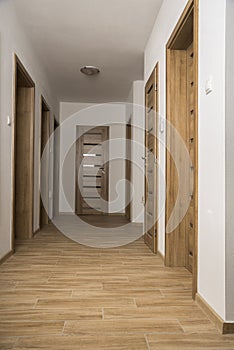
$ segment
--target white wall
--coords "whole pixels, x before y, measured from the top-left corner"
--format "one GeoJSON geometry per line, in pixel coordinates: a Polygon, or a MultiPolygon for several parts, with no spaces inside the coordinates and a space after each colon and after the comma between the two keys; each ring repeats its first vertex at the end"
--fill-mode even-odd
{"type": "MultiPolygon", "coordinates": [[[[224,320],[225,318],[225,190],[225,0],[200,0],[199,35],[199,167],[199,246],[198,269],[198,292],[224,320]],[[215,89],[211,95],[206,96],[204,92],[205,82],[212,74],[215,89]]],[[[161,118],[166,116],[166,67],[165,46],[188,0],[164,0],[159,14],[145,50],[145,82],[147,81],[156,63],[159,62],[160,80],[159,89],[161,118]]],[[[164,254],[165,250],[165,210],[163,210],[159,223],[159,251],[164,254]]],[[[160,166],[165,175],[165,149],[161,145],[159,154],[160,166]]],[[[163,199],[165,191],[164,177],[161,177],[160,182],[161,191],[160,195],[163,199]]],[[[165,140],[165,134],[159,137],[165,140]]]]}
{"type": "MultiPolygon", "coordinates": [[[[165,46],[181,14],[184,7],[186,6],[187,0],[179,0],[175,1],[169,0],[164,0],[145,50],[144,78],[146,83],[154,68],[157,62],[159,62],[159,113],[162,119],[164,119],[166,115],[166,88],[165,84],[166,80],[166,63],[165,46]]],[[[162,143],[159,142],[159,165],[160,169],[159,184],[160,193],[159,194],[158,203],[162,203],[165,198],[165,151],[164,147],[165,139],[165,133],[159,134],[159,139],[162,143]]],[[[165,211],[160,204],[159,206],[161,213],[158,224],[158,250],[163,256],[165,253],[165,211]]]]}
{"type": "Polygon", "coordinates": [[[145,110],[144,105],[144,81],[134,81],[132,87],[129,97],[129,101],[132,105],[129,106],[131,111],[132,135],[132,147],[131,151],[132,169],[132,182],[133,194],[132,198],[131,207],[132,221],[138,223],[144,223],[144,204],[143,200],[144,192],[144,162],[141,157],[144,157],[144,134],[145,136],[144,127],[145,129],[144,114],[145,110]]]}
{"type": "Polygon", "coordinates": [[[60,178],[60,200],[59,207],[61,213],[74,212],[75,208],[75,153],[76,127],[79,125],[105,125],[110,126],[110,139],[121,139],[118,143],[117,147],[111,144],[109,152],[111,159],[117,159],[110,162],[109,169],[109,201],[112,202],[109,206],[109,212],[125,212],[125,181],[120,181],[125,179],[125,159],[126,147],[125,143],[126,131],[126,104],[105,104],[101,105],[82,103],[72,103],[62,102],[60,105],[60,122],[62,126],[61,131],[60,158],[61,165],[68,149],[70,149],[65,166],[61,169],[60,178]],[[114,202],[117,197],[119,191],[120,199],[118,203],[114,202]],[[71,148],[71,143],[74,146],[71,148]]]}
{"type": "Polygon", "coordinates": [[[203,0],[200,2],[199,41],[199,85],[200,89],[199,96],[199,162],[198,166],[199,170],[199,243],[198,247],[199,251],[198,266],[198,292],[224,320],[226,318],[225,311],[225,1],[221,0],[203,0]],[[204,90],[205,82],[211,76],[213,76],[214,90],[212,94],[206,96],[204,90]],[[212,7],[212,16],[209,14],[212,7]]]}
{"type": "Polygon", "coordinates": [[[40,95],[43,94],[51,108],[53,114],[58,114],[59,106],[53,96],[51,88],[46,76],[30,44],[17,19],[11,0],[0,2],[0,74],[1,78],[0,93],[0,147],[1,151],[0,162],[1,173],[0,182],[0,253],[0,259],[12,249],[11,242],[11,220],[12,210],[11,206],[12,190],[12,172],[11,168],[12,146],[12,127],[7,126],[7,115],[12,118],[13,108],[13,70],[14,54],[15,52],[36,84],[35,119],[35,160],[34,199],[34,229],[36,230],[39,226],[39,146],[40,122],[40,95]]]}
{"type": "Polygon", "coordinates": [[[226,319],[229,321],[234,319],[234,245],[234,161],[233,163],[234,157],[234,67],[233,63],[234,51],[234,40],[233,42],[234,34],[234,0],[227,0],[226,17],[227,17],[226,28],[226,268],[227,272],[226,305],[226,319]]]}

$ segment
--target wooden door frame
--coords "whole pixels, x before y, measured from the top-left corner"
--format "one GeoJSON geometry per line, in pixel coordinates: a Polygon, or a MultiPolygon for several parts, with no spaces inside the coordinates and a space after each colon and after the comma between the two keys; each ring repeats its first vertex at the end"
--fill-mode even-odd
{"type": "MultiPolygon", "coordinates": [[[[55,200],[55,193],[56,189],[59,190],[59,188],[56,188],[56,180],[55,182],[56,176],[55,171],[56,163],[56,159],[55,155],[57,151],[58,153],[58,157],[57,161],[60,162],[59,156],[60,154],[60,149],[56,150],[55,143],[57,136],[59,139],[59,146],[60,144],[60,125],[55,116],[54,114],[53,121],[54,121],[53,126],[54,130],[52,131],[54,132],[53,137],[53,211],[52,216],[54,217],[58,215],[59,215],[59,203],[57,203],[57,207],[56,209],[55,200]],[[56,123],[56,128],[55,126],[56,123]],[[56,133],[56,137],[55,135],[56,133]]],[[[59,173],[57,174],[58,178],[58,186],[59,184],[59,173]]],[[[59,200],[59,195],[58,198],[59,200]]]]}
{"type": "MultiPolygon", "coordinates": [[[[42,144],[42,125],[43,119],[42,121],[43,107],[42,109],[43,104],[45,105],[48,111],[49,115],[49,136],[50,138],[51,130],[51,122],[50,124],[51,118],[51,110],[49,105],[43,95],[41,95],[40,100],[40,122],[41,120],[40,127],[40,133],[39,152],[39,177],[40,181],[39,194],[39,209],[38,207],[39,213],[39,229],[41,229],[41,200],[42,202],[41,195],[41,158],[42,154],[41,150],[42,144]]],[[[48,164],[48,189],[49,187],[49,171],[50,161],[50,157],[49,155],[48,164]]],[[[49,224],[49,213],[47,213],[48,221],[49,224]]],[[[49,194],[48,192],[48,196],[49,198],[49,194]]]]}
{"type": "MultiPolygon", "coordinates": [[[[178,38],[189,16],[193,12],[193,34],[194,56],[194,75],[195,97],[195,102],[194,100],[195,108],[194,112],[195,124],[195,160],[194,164],[195,168],[194,197],[195,209],[195,216],[194,220],[195,226],[194,254],[193,275],[192,292],[192,296],[194,300],[197,292],[197,281],[198,259],[198,116],[199,118],[198,111],[198,32],[199,0],[189,0],[166,46],[167,67],[166,82],[167,86],[166,101],[167,119],[170,123],[170,64],[169,60],[170,54],[170,50],[172,49],[173,45],[178,38]]],[[[169,265],[168,262],[173,254],[178,254],[173,247],[173,240],[169,242],[167,239],[167,235],[165,232],[166,238],[165,261],[167,266],[169,265]]],[[[168,175],[169,169],[168,152],[167,154],[166,159],[166,172],[168,175]]],[[[166,201],[166,213],[167,211],[167,199],[166,201]]]]}
{"type": "Polygon", "coordinates": [[[35,84],[33,80],[20,60],[18,56],[14,53],[13,74],[13,105],[12,136],[12,159],[11,163],[12,173],[12,180],[11,187],[12,191],[11,206],[11,239],[12,249],[14,252],[15,234],[15,206],[16,200],[15,189],[15,185],[16,173],[15,175],[16,167],[16,132],[17,124],[16,126],[17,112],[16,104],[17,102],[17,73],[19,69],[20,72],[33,90],[33,111],[31,121],[31,133],[32,137],[31,142],[32,152],[30,161],[31,185],[30,191],[31,203],[31,219],[32,225],[31,233],[29,238],[33,238],[34,226],[34,165],[34,150],[35,128],[35,84]]]}
{"type": "MultiPolygon", "coordinates": [[[[110,134],[110,126],[102,125],[93,126],[81,125],[77,125],[76,128],[76,142],[75,153],[76,151],[75,158],[75,214],[78,215],[79,206],[79,202],[78,187],[77,181],[78,175],[77,168],[77,164],[79,160],[77,156],[79,150],[81,139],[81,137],[79,137],[79,129],[86,128],[87,128],[87,131],[91,131],[93,129],[97,127],[101,127],[106,128],[107,132],[107,140],[109,140],[110,134]]],[[[106,190],[106,201],[109,202],[109,163],[107,162],[105,166],[105,170],[108,175],[107,177],[106,175],[106,184],[105,182],[106,190]]],[[[108,148],[107,154],[107,158],[109,161],[109,150],[108,148]]],[[[105,213],[101,214],[103,215],[109,215],[109,212],[105,213]]]]}
{"type": "MultiPolygon", "coordinates": [[[[156,140],[156,157],[158,162],[159,156],[159,140],[158,135],[159,117],[158,119],[159,113],[159,62],[157,62],[152,71],[145,85],[145,116],[147,112],[146,109],[146,88],[153,73],[155,74],[154,89],[155,93],[156,105],[155,115],[156,119],[156,136],[155,134],[156,140]]],[[[156,191],[156,195],[155,202],[156,200],[155,209],[155,217],[157,221],[155,223],[155,232],[156,230],[155,240],[154,244],[153,251],[156,255],[158,252],[158,216],[157,218],[158,212],[158,181],[159,181],[158,176],[158,171],[156,166],[156,179],[155,183],[156,191]]],[[[147,182],[146,175],[145,173],[144,194],[145,204],[146,204],[147,182]]],[[[145,151],[147,148],[147,131],[145,128],[145,151]]],[[[144,215],[144,222],[145,220],[145,213],[144,215]]],[[[144,231],[144,235],[145,237],[145,233],[144,231]]]]}
{"type": "MultiPolygon", "coordinates": [[[[125,177],[131,184],[132,180],[132,173],[131,156],[130,159],[126,159],[125,166],[125,177]],[[129,161],[129,165],[128,163],[129,161]]],[[[126,125],[126,148],[128,145],[128,139],[130,142],[130,156],[131,154],[131,149],[132,133],[133,129],[131,119],[126,125]],[[129,137],[130,134],[130,139],[129,137]]],[[[132,216],[132,209],[131,200],[125,208],[125,214],[124,214],[129,221],[131,222],[132,216]]],[[[129,193],[129,190],[130,186],[126,186],[128,187],[126,190],[126,196],[127,194],[127,190],[129,193]]],[[[128,200],[130,198],[125,198],[126,201],[126,199],[128,200]]],[[[127,152],[127,147],[126,150],[127,152]]]]}

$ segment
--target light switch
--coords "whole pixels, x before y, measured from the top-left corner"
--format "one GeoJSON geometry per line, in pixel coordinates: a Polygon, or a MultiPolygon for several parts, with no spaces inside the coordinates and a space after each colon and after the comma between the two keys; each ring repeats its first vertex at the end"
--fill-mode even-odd
{"type": "Polygon", "coordinates": [[[164,131],[164,120],[165,119],[161,118],[160,123],[160,132],[163,133],[164,131]]]}
{"type": "Polygon", "coordinates": [[[11,126],[11,120],[10,116],[7,116],[7,125],[10,126],[11,126]]]}
{"type": "Polygon", "coordinates": [[[214,78],[210,77],[209,78],[206,82],[205,87],[205,91],[206,95],[209,95],[213,90],[213,79],[214,78]]]}

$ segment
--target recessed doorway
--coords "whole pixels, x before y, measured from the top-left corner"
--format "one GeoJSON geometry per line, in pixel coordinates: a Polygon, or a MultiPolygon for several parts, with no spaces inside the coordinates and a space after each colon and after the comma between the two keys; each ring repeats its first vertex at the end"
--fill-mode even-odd
{"type": "MultiPolygon", "coordinates": [[[[184,159],[169,125],[167,132],[167,144],[169,148],[173,148],[180,166],[187,175],[183,187],[187,186],[188,190],[185,194],[189,205],[186,215],[177,227],[171,232],[166,234],[166,248],[165,261],[166,265],[171,267],[182,266],[186,267],[193,275],[193,284],[192,293],[194,298],[197,290],[197,241],[198,211],[197,207],[198,199],[198,131],[198,0],[189,1],[183,13],[168,42],[166,51],[167,57],[167,120],[172,127],[178,132],[183,141],[191,160],[191,164],[185,168],[184,159]]],[[[171,155],[167,151],[166,162],[166,181],[167,185],[166,200],[166,226],[176,205],[181,208],[185,200],[184,197],[178,200],[178,191],[179,185],[178,170],[171,155]]]]}
{"type": "Polygon", "coordinates": [[[104,143],[109,140],[109,127],[105,126],[98,126],[90,130],[89,128],[80,126],[77,130],[76,161],[76,215],[108,215],[108,205],[109,169],[108,162],[109,156],[108,143],[104,143]]]}
{"type": "Polygon", "coordinates": [[[158,210],[157,205],[158,187],[157,170],[158,148],[157,132],[158,130],[158,115],[159,107],[158,109],[159,87],[158,81],[159,71],[159,64],[156,64],[145,86],[145,215],[144,236],[144,240],[153,253],[157,253],[158,246],[157,229],[157,214],[158,210]]]}
{"type": "Polygon", "coordinates": [[[15,72],[14,76],[15,80],[14,93],[14,108],[13,133],[13,207],[12,209],[13,247],[15,239],[28,239],[33,237],[33,213],[34,191],[34,124],[35,102],[35,84],[24,67],[17,56],[15,56],[15,72]]]}
{"type": "Polygon", "coordinates": [[[40,229],[49,223],[49,218],[48,214],[49,208],[49,160],[50,152],[49,148],[47,144],[49,140],[50,136],[50,109],[44,97],[41,97],[41,155],[41,160],[43,156],[43,161],[40,165],[41,172],[40,177],[40,206],[39,210],[40,210],[39,216],[40,220],[40,229]],[[42,199],[43,196],[43,201],[42,199]]]}

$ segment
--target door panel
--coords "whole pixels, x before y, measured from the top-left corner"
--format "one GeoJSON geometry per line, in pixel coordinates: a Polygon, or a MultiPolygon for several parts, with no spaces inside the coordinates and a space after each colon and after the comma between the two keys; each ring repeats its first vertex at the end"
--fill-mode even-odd
{"type": "Polygon", "coordinates": [[[12,174],[13,178],[12,199],[12,247],[14,247],[15,239],[27,239],[32,238],[33,234],[34,193],[34,123],[35,101],[35,85],[17,56],[15,56],[14,70],[14,120],[12,125],[13,129],[13,154],[12,165],[13,169],[12,174]]]}
{"type": "Polygon", "coordinates": [[[50,111],[46,102],[43,97],[41,100],[41,158],[43,155],[43,161],[41,164],[41,196],[44,199],[40,198],[40,228],[48,224],[49,220],[48,214],[47,212],[49,208],[49,156],[50,158],[49,152],[49,148],[47,144],[50,137],[50,111]]]}
{"type": "Polygon", "coordinates": [[[27,238],[31,238],[33,233],[33,130],[32,126],[34,122],[34,88],[22,87],[18,87],[17,90],[16,119],[16,140],[15,163],[15,234],[15,238],[20,239],[27,238]]]}
{"type": "Polygon", "coordinates": [[[108,127],[97,127],[91,130],[87,131],[87,127],[80,127],[78,132],[82,135],[78,139],[77,143],[76,162],[76,211],[77,215],[105,215],[108,211],[108,152],[107,145],[103,144],[104,142],[108,140],[108,134],[109,132],[108,127]]]}
{"type": "Polygon", "coordinates": [[[158,93],[157,89],[158,83],[158,64],[150,76],[150,77],[146,85],[145,90],[145,105],[146,109],[145,124],[145,146],[146,150],[145,157],[145,230],[144,228],[145,233],[144,238],[145,242],[149,247],[155,254],[157,251],[157,180],[157,166],[156,162],[157,158],[157,124],[158,102],[158,93]]]}
{"type": "Polygon", "coordinates": [[[131,124],[127,124],[126,129],[126,180],[128,181],[126,185],[126,197],[125,195],[127,206],[126,204],[125,214],[126,212],[126,217],[130,222],[131,220],[131,175],[131,146],[132,132],[132,128],[131,124]]]}
{"type": "MultiPolygon", "coordinates": [[[[193,44],[191,44],[187,50],[187,145],[193,166],[195,162],[195,120],[194,116],[195,104],[195,98],[194,75],[194,59],[193,44]]],[[[185,266],[189,271],[193,272],[194,247],[195,239],[195,224],[194,220],[195,216],[195,209],[193,197],[192,197],[190,202],[190,206],[186,218],[186,237],[185,260],[185,266]]],[[[195,170],[194,165],[190,170],[190,192],[193,196],[193,192],[192,188],[195,181],[195,170]]]]}

